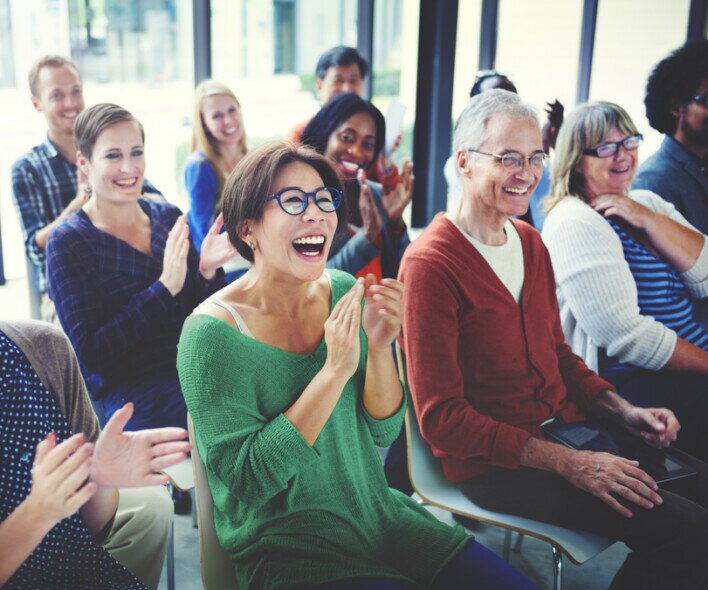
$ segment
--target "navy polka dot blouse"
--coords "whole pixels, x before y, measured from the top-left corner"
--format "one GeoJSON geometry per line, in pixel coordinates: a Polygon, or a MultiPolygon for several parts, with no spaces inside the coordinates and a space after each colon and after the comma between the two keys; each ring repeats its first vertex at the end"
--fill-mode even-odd
{"type": "MultiPolygon", "coordinates": [[[[24,354],[4,333],[0,332],[0,522],[5,520],[29,494],[31,489],[31,471],[37,444],[50,432],[56,432],[58,443],[71,436],[69,422],[62,413],[57,402],[44,386],[24,354]]],[[[145,589],[144,585],[110,556],[104,549],[95,544],[83,519],[78,512],[54,527],[4,587],[8,589],[145,589]]]]}

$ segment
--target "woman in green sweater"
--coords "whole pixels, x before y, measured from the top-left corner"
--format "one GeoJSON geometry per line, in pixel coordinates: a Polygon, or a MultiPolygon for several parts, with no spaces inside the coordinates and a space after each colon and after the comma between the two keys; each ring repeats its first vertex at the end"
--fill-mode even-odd
{"type": "Polygon", "coordinates": [[[328,251],[338,226],[346,217],[341,205],[341,181],[332,163],[310,149],[271,143],[249,153],[230,176],[224,190],[223,213],[230,240],[252,266],[245,275],[202,304],[185,324],[179,346],[178,369],[187,405],[194,422],[198,448],[205,463],[213,500],[216,534],[233,561],[240,588],[368,588],[387,589],[480,587],[527,588],[534,587],[492,553],[470,539],[461,527],[447,527],[408,497],[387,487],[376,446],[388,446],[399,434],[406,406],[390,348],[401,327],[403,286],[396,280],[355,279],[344,272],[325,269],[328,251]]]}

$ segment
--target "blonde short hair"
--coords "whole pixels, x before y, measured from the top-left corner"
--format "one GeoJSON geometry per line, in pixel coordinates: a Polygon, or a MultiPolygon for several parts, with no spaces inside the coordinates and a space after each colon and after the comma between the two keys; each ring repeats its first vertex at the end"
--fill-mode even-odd
{"type": "Polygon", "coordinates": [[[627,112],[617,104],[606,102],[595,102],[580,105],[565,119],[560,129],[555,146],[556,151],[551,173],[551,190],[549,196],[543,201],[547,212],[565,197],[572,196],[584,199],[584,177],[576,170],[583,156],[583,150],[594,147],[601,143],[614,126],[621,132],[628,135],[635,135],[639,132],[627,112]]]}

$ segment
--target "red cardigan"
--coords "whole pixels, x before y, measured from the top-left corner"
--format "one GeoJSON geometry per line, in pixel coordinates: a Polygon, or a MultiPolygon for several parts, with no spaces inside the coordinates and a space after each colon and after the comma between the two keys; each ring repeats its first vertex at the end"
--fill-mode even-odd
{"type": "Polygon", "coordinates": [[[602,390],[615,388],[591,371],[565,342],[561,327],[550,258],[538,232],[524,222],[512,220],[521,238],[524,261],[524,281],[520,306],[481,255],[461,232],[443,215],[438,215],[419,239],[408,248],[403,258],[399,277],[405,284],[403,345],[406,356],[409,385],[422,434],[441,460],[446,476],[455,483],[475,476],[492,466],[517,468],[522,447],[531,435],[540,436],[540,422],[558,414],[569,422],[581,420],[595,397],[602,390]]]}

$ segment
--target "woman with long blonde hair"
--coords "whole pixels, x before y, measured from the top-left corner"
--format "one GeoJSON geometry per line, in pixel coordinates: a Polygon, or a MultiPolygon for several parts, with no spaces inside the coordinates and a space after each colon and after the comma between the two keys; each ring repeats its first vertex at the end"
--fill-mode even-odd
{"type": "MultiPolygon", "coordinates": [[[[195,91],[194,108],[190,146],[190,156],[185,164],[184,179],[190,202],[188,217],[191,237],[198,251],[204,238],[221,209],[221,194],[226,178],[247,152],[245,131],[240,104],[234,93],[224,84],[212,79],[206,79],[199,83],[195,91]]],[[[244,267],[242,259],[235,261],[237,267],[244,267]]]]}

